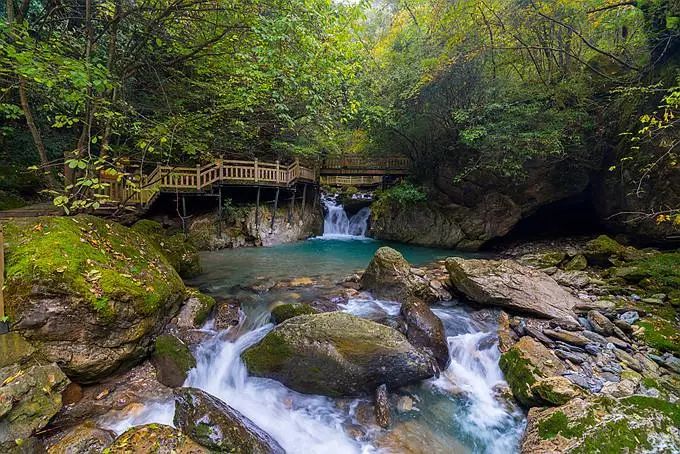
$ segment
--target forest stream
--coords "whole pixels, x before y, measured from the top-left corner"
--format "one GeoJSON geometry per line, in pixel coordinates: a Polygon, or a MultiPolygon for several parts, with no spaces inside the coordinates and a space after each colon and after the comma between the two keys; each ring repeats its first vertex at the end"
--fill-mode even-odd
{"type": "MultiPolygon", "coordinates": [[[[474,312],[456,300],[434,304],[432,310],[444,323],[451,363],[439,376],[398,391],[399,409],[393,429],[381,430],[371,418],[373,404],[370,398],[340,399],[296,393],[275,380],[249,376],[240,356],[245,349],[261,340],[273,327],[269,309],[279,301],[325,299],[343,277],[366,266],[378,248],[387,245],[397,249],[414,265],[421,265],[459,253],[453,251],[382,242],[365,237],[368,208],[348,218],[341,205],[327,199],[324,235],[297,243],[266,248],[243,248],[204,253],[201,258],[206,271],[190,283],[209,295],[241,301],[241,324],[221,331],[213,329],[213,320],[208,320],[203,328],[209,335],[197,349],[197,367],[190,372],[184,386],[200,388],[236,409],[269,434],[289,453],[457,452],[515,453],[526,421],[523,412],[501,393],[505,383],[498,365],[499,356],[495,323],[485,314],[474,312]],[[257,291],[265,281],[295,282],[296,278],[313,279],[312,286],[276,287],[257,291]]],[[[331,302],[340,301],[336,309],[377,321],[399,315],[400,304],[394,301],[374,299],[369,293],[363,292],[352,299],[330,298],[331,302]]],[[[148,402],[143,410],[128,418],[106,421],[106,425],[120,434],[132,426],[154,422],[172,425],[175,405],[170,402],[148,402]]]]}

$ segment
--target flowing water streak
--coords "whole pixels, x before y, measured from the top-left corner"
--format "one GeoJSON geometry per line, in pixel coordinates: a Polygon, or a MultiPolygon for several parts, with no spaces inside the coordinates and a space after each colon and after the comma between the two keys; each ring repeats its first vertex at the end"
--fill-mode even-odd
{"type": "Polygon", "coordinates": [[[343,206],[337,202],[336,197],[325,195],[321,197],[325,208],[323,237],[337,238],[338,237],[365,237],[368,229],[368,220],[370,216],[370,209],[366,207],[360,210],[350,218],[347,215],[343,206]]]}

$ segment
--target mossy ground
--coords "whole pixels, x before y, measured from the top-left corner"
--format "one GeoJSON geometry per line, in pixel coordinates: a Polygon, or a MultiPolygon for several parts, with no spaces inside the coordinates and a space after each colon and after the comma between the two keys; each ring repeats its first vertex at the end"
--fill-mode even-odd
{"type": "Polygon", "coordinates": [[[8,245],[6,263],[8,310],[10,316],[36,283],[51,292],[66,294],[88,301],[93,309],[104,319],[114,317],[116,312],[115,301],[124,301],[134,305],[135,311],[148,314],[157,312],[161,305],[175,295],[184,293],[184,286],[180,278],[162,254],[142,235],[118,224],[87,215],[80,215],[73,217],[42,217],[30,220],[5,222],[4,227],[8,245]]]}
{"type": "Polygon", "coordinates": [[[163,254],[182,277],[187,278],[193,277],[201,273],[201,268],[197,248],[180,233],[168,235],[159,222],[144,219],[136,222],[131,229],[143,235],[163,254]]]}

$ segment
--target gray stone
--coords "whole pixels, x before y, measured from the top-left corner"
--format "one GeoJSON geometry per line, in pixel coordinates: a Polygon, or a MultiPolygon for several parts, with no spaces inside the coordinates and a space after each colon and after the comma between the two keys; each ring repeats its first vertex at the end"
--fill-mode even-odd
{"type": "Polygon", "coordinates": [[[382,384],[376,389],[375,396],[375,416],[377,424],[381,427],[386,429],[390,426],[391,422],[391,418],[389,404],[388,394],[386,385],[382,384]]]}
{"type": "Polygon", "coordinates": [[[609,319],[597,310],[592,310],[587,313],[588,320],[592,327],[593,327],[593,331],[605,336],[609,336],[613,334],[614,325],[609,319]]]}
{"type": "Polygon", "coordinates": [[[584,347],[591,341],[579,333],[575,333],[567,331],[561,330],[556,330],[544,329],[543,332],[544,334],[553,339],[557,340],[573,345],[580,347],[584,347]]]}

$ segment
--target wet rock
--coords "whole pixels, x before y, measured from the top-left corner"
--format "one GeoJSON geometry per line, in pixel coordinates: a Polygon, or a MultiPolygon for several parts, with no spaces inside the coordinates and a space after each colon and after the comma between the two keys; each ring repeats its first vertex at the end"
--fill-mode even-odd
{"type": "Polygon", "coordinates": [[[107,454],[146,454],[150,453],[159,454],[209,454],[211,451],[190,439],[187,435],[172,427],[154,423],[131,428],[116,439],[112,445],[107,449],[107,454]]]}
{"type": "Polygon", "coordinates": [[[97,427],[93,421],[89,421],[66,430],[65,432],[49,440],[47,450],[48,454],[99,454],[106,448],[113,443],[116,436],[114,432],[97,427]]]}
{"type": "Polygon", "coordinates": [[[582,254],[577,254],[567,262],[564,266],[564,271],[581,271],[585,270],[588,264],[586,257],[582,254]]]}
{"type": "Polygon", "coordinates": [[[502,310],[499,317],[498,326],[498,347],[501,353],[505,353],[518,341],[518,337],[512,329],[510,324],[510,320],[508,314],[502,310]]]}
{"type": "Polygon", "coordinates": [[[406,323],[407,328],[406,335],[410,343],[415,346],[422,349],[432,356],[436,361],[441,370],[445,370],[450,361],[447,339],[443,324],[440,318],[435,315],[427,304],[418,298],[410,297],[401,305],[400,311],[406,323]]]}
{"type": "Polygon", "coordinates": [[[0,452],[14,446],[17,439],[23,440],[27,439],[40,429],[46,426],[49,421],[62,407],[62,399],[61,394],[69,382],[65,375],[56,364],[34,364],[28,363],[22,366],[17,364],[10,365],[0,369],[0,452]]]}
{"type": "Polygon", "coordinates": [[[384,383],[391,389],[428,378],[435,374],[436,366],[430,357],[411,345],[401,333],[378,323],[341,312],[331,312],[319,314],[298,316],[289,320],[273,329],[259,343],[243,352],[242,357],[251,374],[274,379],[299,392],[336,396],[349,396],[371,392],[378,386],[384,383]]]}
{"type": "Polygon", "coordinates": [[[520,451],[527,453],[578,452],[609,452],[614,453],[631,452],[645,452],[661,446],[680,446],[680,432],[674,429],[680,416],[680,406],[662,400],[643,396],[632,396],[619,399],[605,396],[593,396],[585,398],[574,398],[563,406],[550,408],[534,408],[529,411],[527,427],[520,451]]]}
{"type": "Polygon", "coordinates": [[[14,364],[22,364],[29,360],[35,351],[34,347],[22,336],[18,333],[14,332],[8,332],[10,333],[0,334],[0,368],[2,368],[14,364]]]}
{"type": "Polygon", "coordinates": [[[525,326],[524,330],[526,334],[538,340],[547,346],[551,348],[554,346],[555,342],[551,339],[544,335],[539,329],[529,326],[525,326]]]}
{"type": "Polygon", "coordinates": [[[415,419],[395,423],[391,429],[378,437],[375,443],[380,452],[412,454],[441,454],[462,453],[469,452],[468,448],[464,447],[457,439],[441,431],[435,432],[431,427],[420,421],[415,419]]]}
{"type": "Polygon", "coordinates": [[[248,419],[222,401],[196,388],[180,388],[175,391],[175,409],[174,424],[195,441],[206,448],[223,452],[250,454],[284,454],[285,452],[277,442],[248,419]]]}
{"type": "Polygon", "coordinates": [[[272,310],[272,318],[275,324],[279,324],[288,319],[301,315],[305,315],[318,313],[318,310],[317,310],[308,304],[302,303],[294,303],[292,304],[280,304],[275,306],[272,310]]]}
{"type": "Polygon", "coordinates": [[[608,318],[598,311],[592,310],[588,312],[587,318],[590,324],[595,332],[604,336],[609,336],[613,334],[614,325],[608,318]]]}
{"type": "Polygon", "coordinates": [[[544,329],[543,332],[545,335],[555,340],[561,341],[566,343],[580,347],[584,347],[591,341],[581,334],[563,330],[558,330],[544,329]]]}
{"type": "Polygon", "coordinates": [[[580,353],[563,350],[556,350],[555,353],[560,359],[567,360],[575,364],[581,364],[587,361],[587,356],[580,353]]]}
{"type": "Polygon", "coordinates": [[[542,378],[537,381],[530,387],[533,394],[541,398],[543,402],[556,406],[562,405],[574,398],[584,394],[582,390],[565,377],[559,376],[551,376],[553,377],[542,378]]]}
{"type": "Polygon", "coordinates": [[[361,288],[370,291],[375,297],[400,301],[405,301],[408,296],[418,297],[429,303],[451,299],[450,294],[440,286],[436,288],[432,286],[428,278],[414,273],[409,264],[399,252],[389,247],[381,247],[376,253],[361,278],[361,288]]]}
{"type": "Polygon", "coordinates": [[[208,318],[212,310],[216,303],[213,298],[194,289],[188,289],[187,293],[187,297],[177,317],[177,326],[180,328],[192,329],[201,327],[208,318]]]}
{"type": "Polygon", "coordinates": [[[386,385],[382,384],[376,389],[375,396],[375,418],[378,425],[383,428],[388,428],[391,423],[391,418],[389,404],[388,394],[386,385]]]}
{"type": "Polygon", "coordinates": [[[523,266],[511,260],[489,260],[473,259],[469,260],[454,257],[447,259],[446,266],[450,274],[452,283],[458,290],[472,300],[480,304],[496,306],[548,318],[572,318],[571,308],[579,301],[555,282],[551,277],[537,270],[523,266]]]}
{"type": "Polygon", "coordinates": [[[234,301],[225,301],[227,300],[217,302],[215,313],[215,329],[219,330],[223,330],[239,325],[240,321],[241,321],[240,308],[238,303],[234,301]]]}
{"type": "Polygon", "coordinates": [[[509,351],[501,355],[499,365],[502,370],[516,400],[525,407],[529,407],[542,404],[542,399],[533,393],[531,386],[541,379],[560,374],[564,369],[563,365],[553,352],[532,338],[525,336],[520,339],[509,351]]]}
{"type": "Polygon", "coordinates": [[[160,383],[173,388],[182,386],[188,375],[189,370],[196,366],[196,361],[187,345],[173,335],[165,334],[160,336],[156,339],[154,352],[152,358],[152,362],[156,370],[157,378],[160,383]]]}
{"type": "Polygon", "coordinates": [[[399,413],[406,413],[410,412],[414,410],[414,403],[413,399],[409,396],[400,396],[397,401],[396,408],[399,413]]]}
{"type": "Polygon", "coordinates": [[[47,360],[55,362],[74,382],[89,383],[103,379],[120,367],[128,367],[149,354],[156,336],[177,312],[184,297],[185,288],[182,280],[163,254],[143,235],[121,225],[91,216],[79,215],[72,217],[42,217],[5,224],[7,251],[6,312],[15,321],[12,328],[25,336],[47,360]]]}

